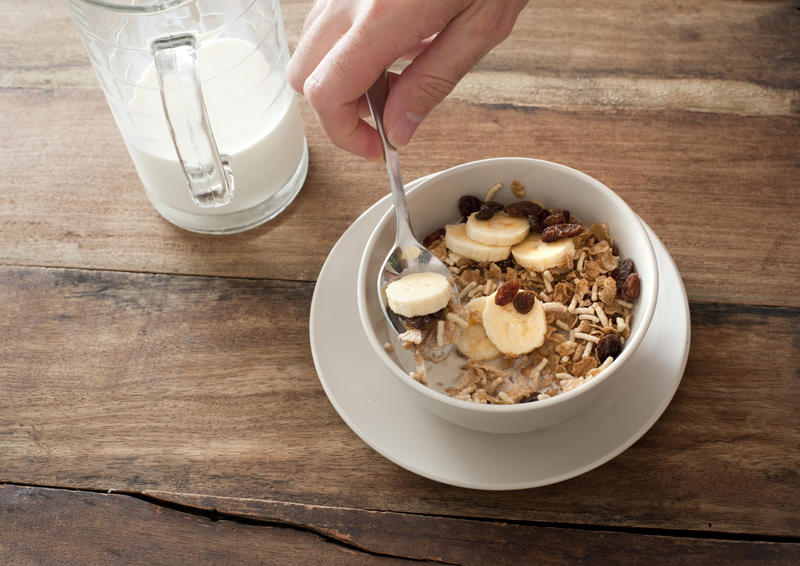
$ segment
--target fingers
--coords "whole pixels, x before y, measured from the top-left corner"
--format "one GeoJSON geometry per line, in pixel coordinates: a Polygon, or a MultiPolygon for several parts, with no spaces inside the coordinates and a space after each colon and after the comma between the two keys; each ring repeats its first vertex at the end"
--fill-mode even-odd
{"type": "MultiPolygon", "coordinates": [[[[360,118],[370,118],[372,114],[366,99],[366,95],[363,95],[359,98],[357,107],[360,118]]],[[[388,74],[389,91],[391,89],[396,81],[399,77],[399,74],[390,71],[388,74]]]]}
{"type": "Polygon", "coordinates": [[[329,104],[355,101],[367,90],[382,72],[399,58],[402,53],[418,45],[419,41],[407,39],[395,42],[387,41],[381,35],[381,27],[364,26],[355,24],[345,34],[327,53],[307,78],[303,87],[303,93],[317,109],[324,108],[329,104]]]}
{"type": "Polygon", "coordinates": [[[399,58],[403,60],[410,61],[414,59],[424,51],[430,44],[435,38],[435,35],[432,36],[421,41],[420,41],[418,45],[414,47],[410,50],[402,54],[399,58]]]}
{"type": "Polygon", "coordinates": [[[306,34],[310,25],[316,21],[319,16],[328,5],[328,0],[315,0],[304,21],[300,36],[301,41],[306,34]]]}
{"type": "Polygon", "coordinates": [[[372,159],[378,158],[382,153],[380,141],[376,131],[360,118],[359,100],[381,71],[380,59],[374,54],[365,61],[363,53],[375,49],[372,39],[356,28],[351,28],[325,55],[305,80],[301,90],[317,114],[318,120],[326,134],[336,146],[351,152],[372,159]]]}
{"type": "Polygon", "coordinates": [[[475,3],[451,21],[412,62],[403,72],[390,92],[385,109],[384,120],[389,141],[397,147],[403,147],[408,143],[419,125],[427,114],[448,95],[465,74],[492,48],[503,40],[510,32],[518,14],[526,2],[509,2],[505,0],[494,2],[475,3]]]}
{"type": "Polygon", "coordinates": [[[378,133],[360,118],[366,113],[364,103],[359,101],[364,93],[385,68],[391,65],[403,54],[424,48],[425,40],[445,26],[450,17],[444,9],[446,3],[463,3],[465,0],[444,0],[434,3],[423,1],[399,3],[389,0],[370,0],[347,2],[328,1],[323,8],[313,7],[309,17],[316,16],[316,20],[308,24],[304,35],[292,59],[288,73],[291,86],[304,95],[314,110],[323,129],[334,144],[344,149],[375,160],[383,155],[378,133]]]}
{"type": "Polygon", "coordinates": [[[371,112],[368,104],[365,95],[362,95],[357,102],[357,106],[359,117],[363,119],[371,117],[371,112]]]}
{"type": "Polygon", "coordinates": [[[319,0],[311,9],[305,23],[299,44],[289,63],[287,75],[290,85],[295,91],[304,94],[311,104],[324,131],[336,145],[369,159],[379,159],[383,153],[376,132],[358,116],[361,112],[358,98],[350,100],[344,98],[332,99],[323,85],[319,84],[319,75],[311,76],[323,60],[331,54],[350,28],[351,14],[341,13],[348,4],[319,0]]]}
{"type": "Polygon", "coordinates": [[[393,0],[318,0],[309,12],[300,41],[287,70],[291,86],[307,98],[325,132],[334,144],[344,149],[371,159],[381,158],[382,150],[378,135],[362,118],[369,114],[363,94],[383,70],[403,56],[414,59],[391,88],[384,115],[384,122],[391,141],[398,146],[406,145],[421,121],[449,93],[468,70],[487,52],[506,37],[526,0],[408,0],[404,2],[393,0]]]}
{"type": "Polygon", "coordinates": [[[318,0],[312,7],[305,21],[297,47],[290,60],[287,69],[287,77],[291,88],[302,95],[304,82],[326,54],[346,32],[350,26],[348,17],[342,13],[341,4],[324,0],[318,0]]]}
{"type": "Polygon", "coordinates": [[[375,159],[382,157],[382,148],[377,132],[360,119],[363,109],[359,110],[358,101],[386,67],[395,61],[403,51],[419,44],[419,40],[410,37],[398,42],[386,41],[377,32],[381,27],[372,28],[354,24],[325,55],[302,84],[302,92],[316,112],[319,121],[331,141],[339,147],[365,157],[375,159]]]}

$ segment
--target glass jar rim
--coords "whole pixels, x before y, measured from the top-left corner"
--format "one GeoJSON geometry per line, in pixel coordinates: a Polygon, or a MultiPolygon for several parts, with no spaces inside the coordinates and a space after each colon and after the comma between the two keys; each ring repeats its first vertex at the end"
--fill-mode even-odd
{"type": "Polygon", "coordinates": [[[73,4],[81,3],[96,7],[120,12],[137,13],[150,13],[163,11],[193,2],[194,0],[162,0],[154,4],[142,5],[127,5],[115,2],[112,0],[69,0],[73,4]]]}

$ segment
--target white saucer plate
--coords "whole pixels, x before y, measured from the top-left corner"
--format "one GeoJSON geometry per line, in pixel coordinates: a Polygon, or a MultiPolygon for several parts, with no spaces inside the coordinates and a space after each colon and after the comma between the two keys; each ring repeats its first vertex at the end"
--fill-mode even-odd
{"type": "Polygon", "coordinates": [[[620,389],[605,397],[590,409],[551,428],[520,434],[490,434],[463,428],[438,417],[414,402],[403,386],[374,354],[361,327],[356,304],[356,280],[361,253],[370,234],[391,203],[388,196],[375,203],[350,226],[331,251],[319,275],[312,300],[310,315],[310,341],[315,366],[321,383],[332,405],[349,427],[374,450],[396,464],[416,474],[448,485],[485,490],[511,490],[544,486],[569,479],[602,465],[630,447],[655,423],[670,402],[682,378],[689,351],[690,329],[688,300],[678,270],[660,239],[645,225],[655,248],[659,270],[659,296],[651,325],[639,348],[621,371],[620,389]]]}

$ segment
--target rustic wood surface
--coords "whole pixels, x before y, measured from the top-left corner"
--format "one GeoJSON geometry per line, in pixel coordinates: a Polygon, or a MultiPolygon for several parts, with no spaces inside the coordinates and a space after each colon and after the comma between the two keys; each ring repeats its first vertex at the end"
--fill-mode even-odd
{"type": "MultiPolygon", "coordinates": [[[[469,160],[509,154],[562,162],[598,178],[622,196],[662,238],[681,272],[691,302],[692,348],[683,382],[665,414],[639,442],[608,464],[561,484],[514,492],[483,492],[444,486],[409,473],[372,452],[339,418],[318,383],[308,342],[308,313],[315,279],[332,245],[359,214],[387,191],[384,169],[333,148],[303,104],[311,161],[307,183],[295,202],[277,219],[244,235],[204,237],[173,228],[153,211],[142,189],[62,0],[23,3],[0,0],[0,312],[0,485],[0,555],[4,564],[186,562],[373,564],[418,561],[453,564],[588,563],[797,563],[800,557],[800,428],[795,410],[800,403],[800,301],[798,297],[800,201],[800,6],[797,2],[749,1],[531,2],[508,40],[483,59],[427,121],[401,156],[407,180],[469,160]]],[[[287,34],[293,47],[309,1],[282,1],[287,34]]]]}
{"type": "Polygon", "coordinates": [[[744,564],[796,564],[800,557],[800,544],[788,542],[737,541],[613,531],[602,532],[572,528],[440,518],[420,515],[314,506],[282,502],[186,497],[186,502],[155,505],[149,495],[135,496],[11,486],[0,486],[0,505],[9,518],[10,528],[0,543],[0,552],[17,556],[33,563],[115,563],[122,557],[135,564],[169,563],[179,556],[183,564],[204,561],[244,564],[456,564],[480,566],[491,563],[499,566],[538,563],[566,565],[582,562],[596,563],[599,557],[631,564],[673,565],[677,563],[718,564],[734,562],[744,564]],[[108,537],[108,524],[116,525],[114,536],[108,537]],[[138,546],[143,552],[131,555],[130,550],[138,546]]]}

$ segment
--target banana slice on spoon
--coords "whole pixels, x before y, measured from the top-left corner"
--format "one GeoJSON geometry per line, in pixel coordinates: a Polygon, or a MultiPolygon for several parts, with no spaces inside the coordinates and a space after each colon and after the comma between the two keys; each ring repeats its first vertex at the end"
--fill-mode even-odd
{"type": "Polygon", "coordinates": [[[434,313],[446,307],[453,293],[450,282],[442,274],[431,272],[420,272],[406,275],[392,281],[385,288],[386,298],[390,309],[399,315],[410,318],[434,313]]]}
{"type": "MultiPolygon", "coordinates": [[[[388,94],[388,76],[385,69],[365,95],[384,149],[384,156],[388,173],[396,218],[396,237],[394,246],[387,256],[378,278],[378,293],[382,308],[391,327],[399,334],[406,332],[406,326],[399,316],[407,316],[392,307],[392,303],[401,311],[409,312],[411,317],[434,313],[442,309],[450,300],[459,303],[458,290],[447,267],[416,239],[412,229],[401,175],[397,150],[387,140],[383,122],[383,112],[388,94]],[[389,288],[394,281],[396,286],[389,288]]],[[[447,345],[435,354],[438,359],[444,359],[453,349],[453,345],[447,345]]]]}

